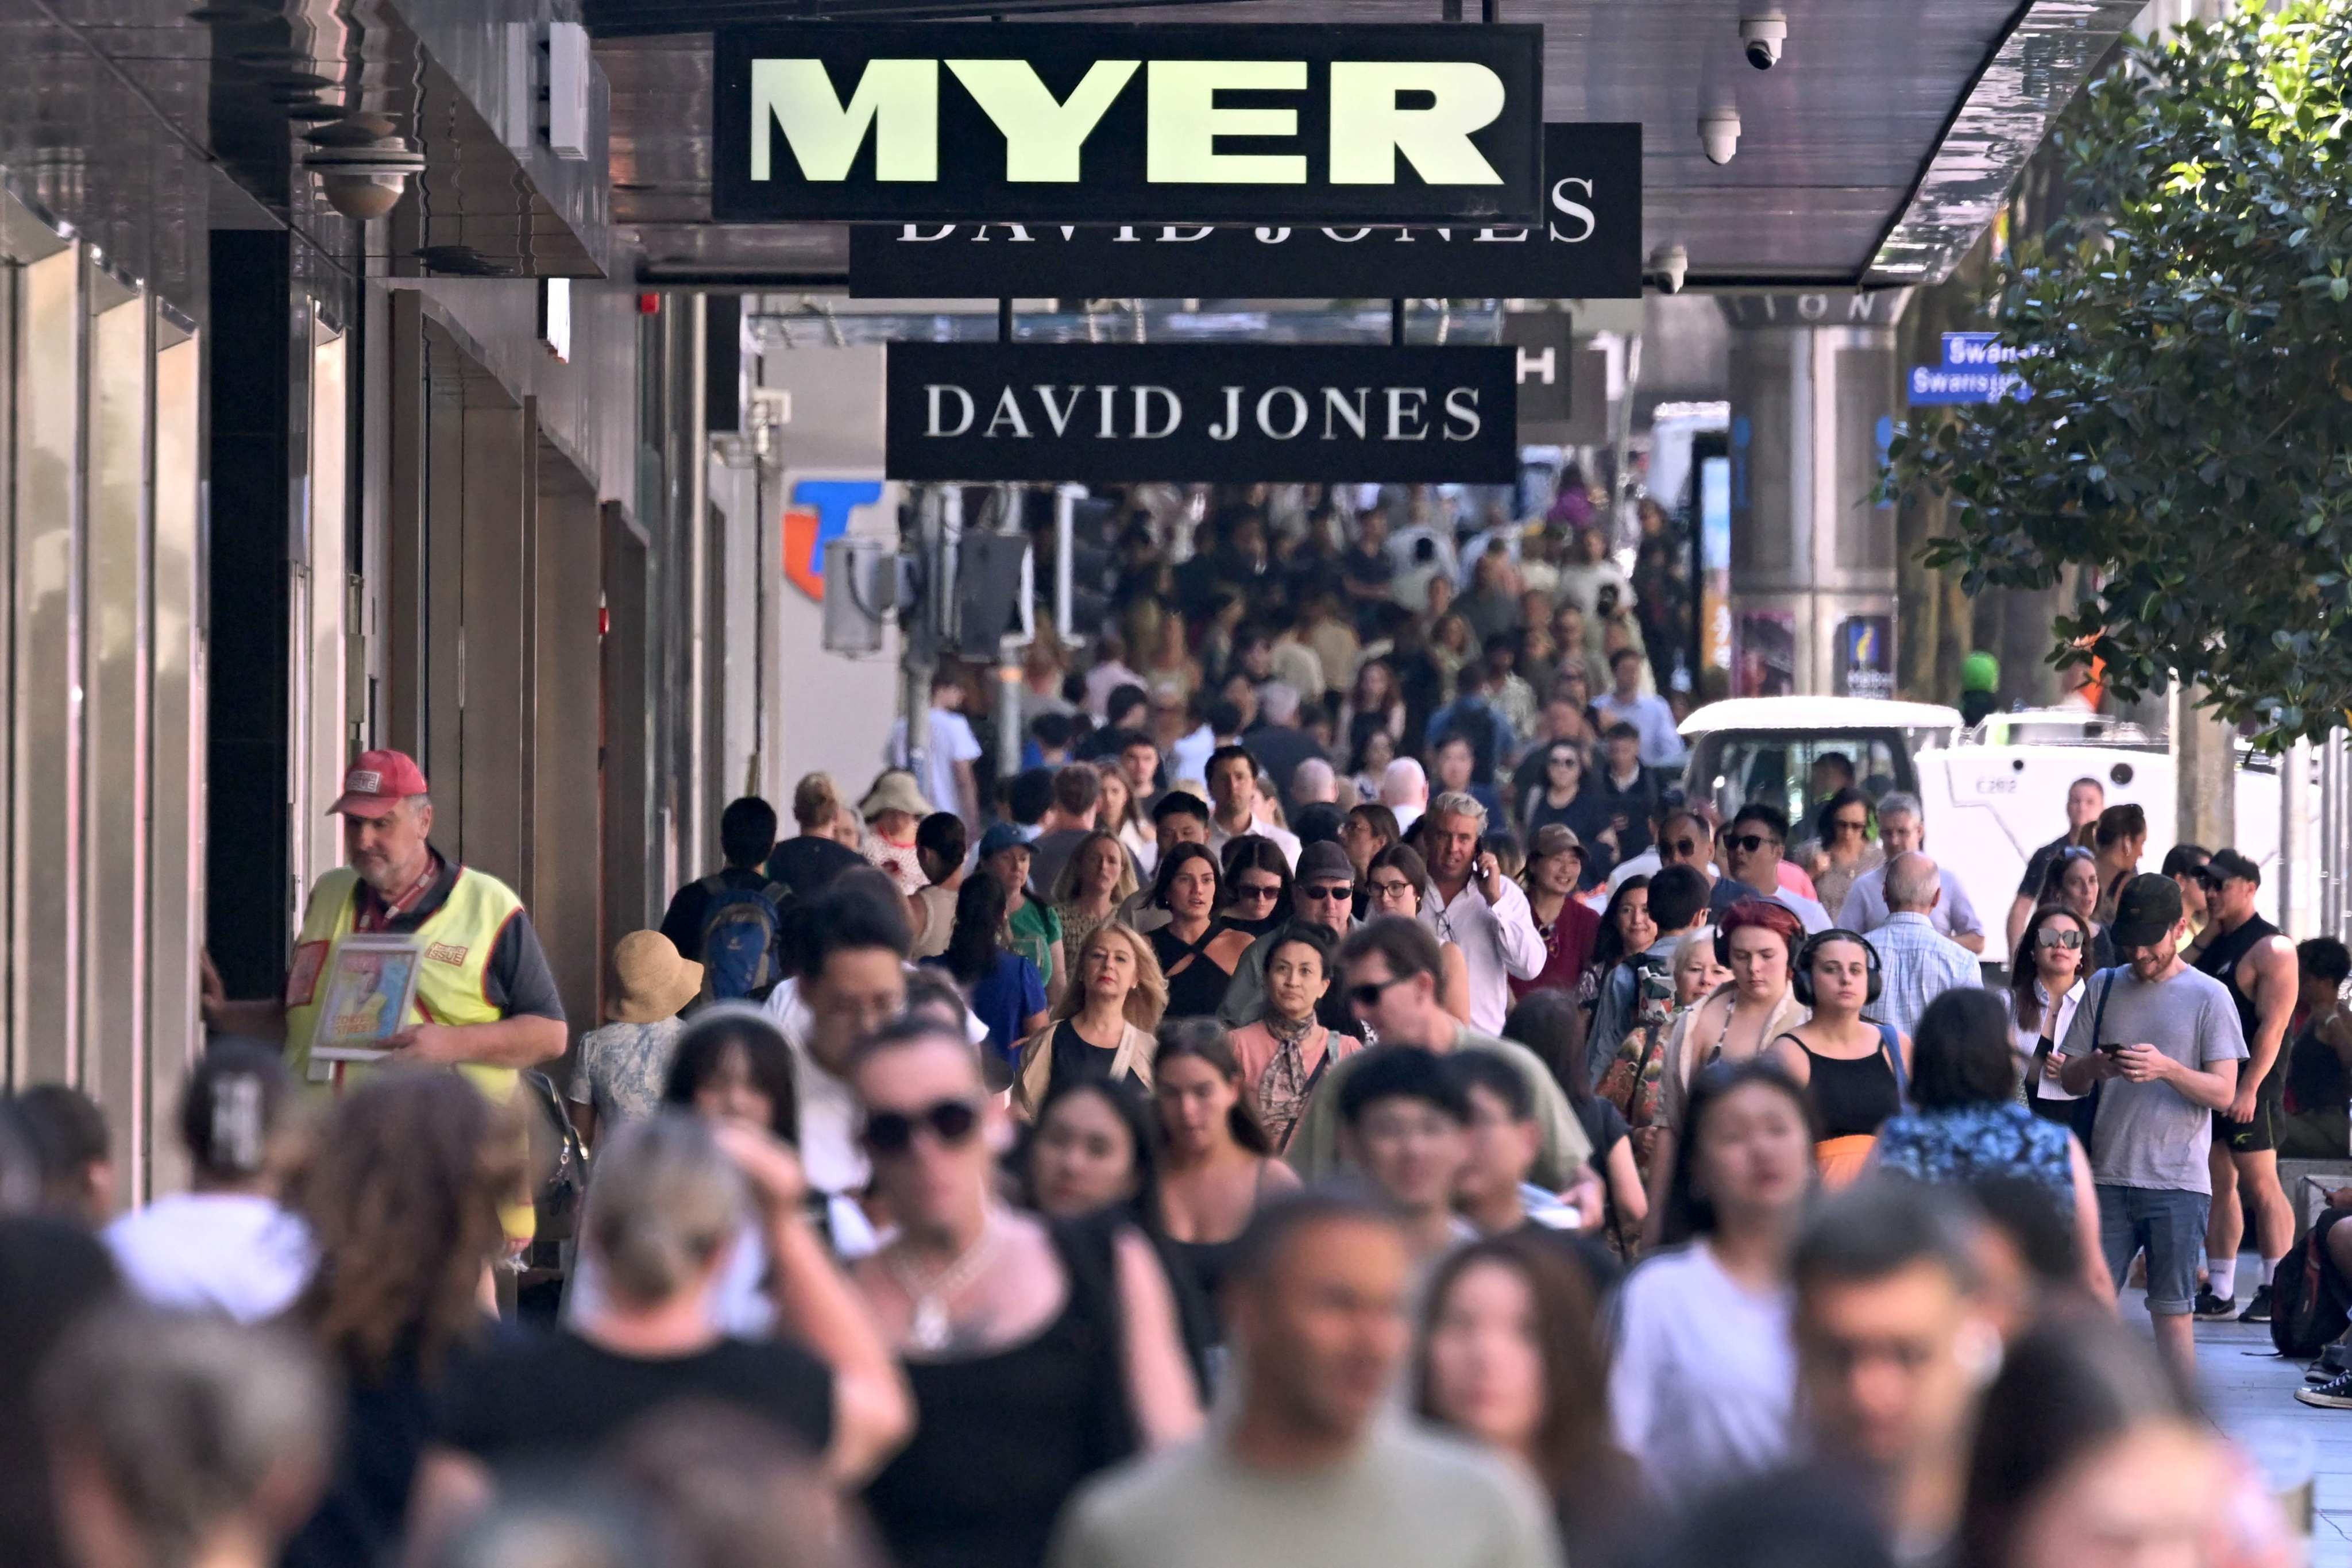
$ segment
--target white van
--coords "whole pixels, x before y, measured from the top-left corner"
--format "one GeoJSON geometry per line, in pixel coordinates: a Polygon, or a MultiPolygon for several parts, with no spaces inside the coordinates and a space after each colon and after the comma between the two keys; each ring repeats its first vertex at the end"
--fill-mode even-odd
{"type": "MultiPolygon", "coordinates": [[[[2174,761],[2164,746],[2139,738],[2066,743],[1981,743],[1964,731],[1958,710],[1937,705],[1868,699],[1787,697],[1731,700],[1699,708],[1679,728],[1691,750],[1685,787],[1693,799],[1708,798],[1727,820],[1744,802],[1761,798],[1790,815],[1794,840],[1811,837],[1810,770],[1822,753],[1840,752],[1853,763],[1857,784],[1874,799],[1893,789],[1919,795],[1926,814],[1927,854],[1959,879],[1986,925],[1985,963],[2007,962],[2006,921],[2032,851],[2063,831],[2067,789],[2078,777],[2097,779],[2110,805],[2138,803],[2150,826],[2143,868],[2156,870],[2175,841],[2176,809],[2174,761]]],[[[2235,793],[2236,847],[2265,868],[2261,907],[2274,914],[2279,810],[2276,760],[2253,755],[2242,760],[2235,793]]],[[[2020,725],[2021,731],[2052,733],[2048,726],[2020,725]]]]}

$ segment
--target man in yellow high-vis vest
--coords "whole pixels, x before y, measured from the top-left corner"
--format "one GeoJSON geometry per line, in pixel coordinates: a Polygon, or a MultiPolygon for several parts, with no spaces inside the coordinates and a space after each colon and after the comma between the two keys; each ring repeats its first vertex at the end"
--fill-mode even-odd
{"type": "Polygon", "coordinates": [[[345,939],[359,932],[414,937],[422,949],[415,1000],[402,1026],[380,1043],[408,1063],[456,1067],[494,1100],[505,1101],[514,1090],[519,1071],[561,1056],[568,1043],[562,1006],[542,950],[518,895],[495,878],[447,859],[429,844],[434,811],[424,775],[413,759],[394,750],[360,755],[346,773],[343,792],[329,813],[342,816],[347,866],[321,876],[311,887],[282,994],[268,1000],[229,1001],[208,960],[205,967],[204,1016],[214,1031],[284,1041],[297,1078],[339,1087],[369,1069],[358,1064],[311,1061],[310,1046],[337,951],[345,939]]]}

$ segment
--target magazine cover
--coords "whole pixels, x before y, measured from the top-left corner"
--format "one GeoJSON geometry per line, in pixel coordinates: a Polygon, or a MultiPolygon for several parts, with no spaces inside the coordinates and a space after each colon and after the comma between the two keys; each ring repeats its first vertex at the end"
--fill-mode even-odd
{"type": "Polygon", "coordinates": [[[388,1054],[378,1043],[405,1026],[414,998],[422,955],[422,946],[412,937],[360,934],[346,938],[337,949],[323,982],[325,989],[310,1054],[313,1060],[375,1062],[388,1054]]]}

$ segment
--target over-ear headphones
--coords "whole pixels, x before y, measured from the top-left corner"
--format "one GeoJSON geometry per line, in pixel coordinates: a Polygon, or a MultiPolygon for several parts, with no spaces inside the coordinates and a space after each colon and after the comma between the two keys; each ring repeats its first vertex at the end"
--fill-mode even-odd
{"type": "Polygon", "coordinates": [[[1802,944],[1792,965],[1790,986],[1798,1004],[1811,1009],[1816,1003],[1811,965],[1820,948],[1833,942],[1847,942],[1861,945],[1865,954],[1867,983],[1865,1006],[1880,999],[1884,982],[1883,963],[1874,945],[1861,933],[1843,928],[1832,928],[1810,936],[1802,944]]]}
{"type": "MultiPolygon", "coordinates": [[[[1726,969],[1732,968],[1730,942],[1731,931],[1724,927],[1722,916],[1710,916],[1714,922],[1713,948],[1717,965],[1726,969]]],[[[1798,924],[1798,917],[1786,905],[1759,894],[1754,901],[1769,904],[1787,914],[1790,924],[1798,924]]],[[[1760,929],[1773,929],[1758,922],[1760,929]]],[[[1780,935],[1777,930],[1772,934],[1780,935]]]]}

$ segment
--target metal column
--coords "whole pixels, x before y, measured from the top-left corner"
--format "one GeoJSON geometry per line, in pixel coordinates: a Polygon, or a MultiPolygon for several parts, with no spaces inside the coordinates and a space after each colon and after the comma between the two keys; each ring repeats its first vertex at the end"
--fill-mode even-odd
{"type": "Polygon", "coordinates": [[[1896,564],[1894,509],[1875,498],[1899,390],[1895,329],[1907,295],[1892,291],[1730,295],[1718,301],[1731,325],[1732,596],[1735,696],[1795,694],[1892,695],[1896,564]]]}

